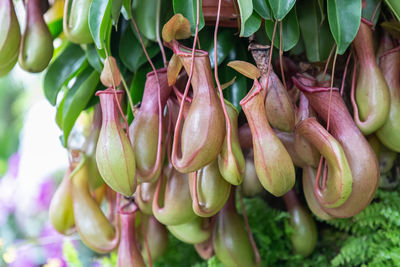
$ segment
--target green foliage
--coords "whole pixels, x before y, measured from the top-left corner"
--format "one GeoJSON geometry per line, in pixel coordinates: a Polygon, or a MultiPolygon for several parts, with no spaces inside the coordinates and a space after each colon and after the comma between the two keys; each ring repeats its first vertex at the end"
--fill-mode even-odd
{"type": "Polygon", "coordinates": [[[205,267],[203,260],[199,257],[193,245],[183,243],[174,237],[169,233],[168,242],[168,251],[159,259],[155,262],[153,264],[154,267],[159,267],[180,266],[184,263],[186,267],[187,266],[205,267]]]}
{"type": "Polygon", "coordinates": [[[70,241],[64,241],[63,246],[63,255],[65,260],[70,267],[81,267],[83,266],[79,258],[78,253],[78,252],[74,246],[70,241]]]}
{"type": "Polygon", "coordinates": [[[244,202],[249,221],[250,226],[261,257],[262,266],[328,266],[330,259],[335,255],[331,246],[332,241],[327,239],[332,235],[323,236],[316,248],[314,254],[307,258],[297,255],[292,252],[292,247],[290,239],[290,235],[292,230],[289,223],[290,216],[288,212],[275,209],[271,207],[264,201],[260,198],[244,199],[244,202]]]}
{"type": "Polygon", "coordinates": [[[117,261],[118,259],[117,254],[116,252],[112,252],[109,257],[105,257],[101,258],[100,263],[102,267],[110,267],[117,266],[117,261]]]}
{"type": "Polygon", "coordinates": [[[95,44],[98,49],[104,48],[104,44],[106,39],[107,32],[111,25],[111,9],[112,9],[111,5],[112,1],[94,0],[91,4],[89,11],[89,28],[93,38],[95,44]]]}
{"type": "MultiPolygon", "coordinates": [[[[180,13],[189,20],[189,21],[191,25],[191,31],[193,36],[195,35],[195,31],[197,22],[197,1],[195,0],[174,0],[172,1],[173,5],[173,8],[175,13],[180,13]]],[[[205,23],[203,13],[201,7],[199,10],[199,31],[204,27],[205,23]]],[[[200,8],[202,5],[202,1],[200,0],[199,3],[200,8]]]]}
{"type": "Polygon", "coordinates": [[[21,84],[17,82],[12,76],[7,76],[0,79],[0,177],[7,171],[7,161],[10,156],[17,151],[19,140],[19,133],[22,127],[22,120],[23,116],[22,111],[26,108],[23,103],[24,89],[21,84]]]}
{"type": "MultiPolygon", "coordinates": [[[[300,35],[299,25],[298,22],[296,9],[294,8],[289,12],[283,20],[278,23],[276,28],[274,42],[274,46],[279,49],[281,45],[283,51],[287,51],[291,49],[298,43],[300,35]],[[280,44],[280,29],[282,26],[282,44],[280,44]]],[[[273,34],[275,26],[275,22],[267,20],[265,22],[266,32],[270,40],[272,41],[273,34]]]]}
{"type": "Polygon", "coordinates": [[[207,267],[224,267],[224,266],[216,256],[213,256],[212,258],[207,261],[207,267]]]}
{"type": "Polygon", "coordinates": [[[267,20],[271,20],[272,18],[272,12],[270,8],[269,3],[267,0],[253,0],[253,7],[256,12],[263,18],[267,20]]]}
{"type": "Polygon", "coordinates": [[[57,96],[63,85],[66,85],[69,81],[71,79],[84,68],[88,65],[85,61],[85,56],[84,52],[79,45],[69,44],[54,61],[48,68],[46,73],[44,77],[43,87],[45,96],[52,105],[56,105],[57,96]]]}
{"type": "Polygon", "coordinates": [[[343,54],[351,43],[357,34],[360,23],[361,17],[361,0],[352,1],[342,0],[327,0],[327,9],[328,19],[331,31],[337,45],[337,54],[343,54]]]}
{"type": "Polygon", "coordinates": [[[307,58],[310,62],[321,62],[325,61],[328,57],[331,49],[334,43],[333,38],[329,29],[328,21],[321,15],[325,14],[321,12],[319,2],[316,0],[307,1],[299,2],[297,6],[298,18],[302,39],[305,45],[305,49],[307,58]]]}
{"type": "Polygon", "coordinates": [[[361,213],[349,219],[338,219],[326,222],[340,231],[349,236],[341,248],[339,253],[331,262],[333,266],[361,265],[370,266],[400,266],[400,250],[399,246],[400,240],[400,195],[398,190],[390,192],[379,190],[376,194],[374,201],[361,213]]]}
{"type": "MultiPolygon", "coordinates": [[[[318,221],[319,238],[317,246],[313,254],[306,258],[293,253],[290,237],[292,229],[289,222],[289,212],[272,208],[263,198],[259,197],[244,199],[244,203],[250,226],[261,257],[262,266],[335,266],[400,266],[400,207],[400,194],[399,190],[390,192],[378,189],[374,201],[362,212],[350,219],[337,219],[329,221],[318,221]]],[[[184,244],[169,234],[169,245],[166,254],[154,263],[156,267],[179,266],[184,262],[186,266],[199,267],[224,267],[216,256],[204,262],[197,254],[193,245],[184,244]]],[[[64,257],[70,266],[83,266],[78,257],[77,251],[70,242],[66,241],[63,247],[64,257]]],[[[100,261],[102,267],[115,266],[117,262],[117,256],[115,252],[108,257],[102,257],[100,261]]],[[[237,203],[238,210],[241,214],[241,206],[237,203]]]]}

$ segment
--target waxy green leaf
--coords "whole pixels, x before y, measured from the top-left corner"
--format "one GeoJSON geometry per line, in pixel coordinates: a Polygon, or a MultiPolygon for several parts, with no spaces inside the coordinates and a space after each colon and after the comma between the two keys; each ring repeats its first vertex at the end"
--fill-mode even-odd
{"type": "Polygon", "coordinates": [[[243,35],[243,37],[248,37],[255,33],[260,27],[261,25],[261,19],[259,15],[255,12],[253,12],[253,14],[249,17],[245,23],[243,35]]]}
{"type": "Polygon", "coordinates": [[[274,15],[274,18],[277,20],[283,20],[285,17],[291,10],[296,2],[296,0],[269,0],[269,3],[274,15]]]}
{"type": "Polygon", "coordinates": [[[398,20],[400,20],[400,1],[396,0],[385,0],[385,2],[389,7],[395,15],[398,20]]]}
{"type": "Polygon", "coordinates": [[[325,61],[328,57],[330,53],[331,48],[334,43],[334,40],[331,34],[327,20],[322,20],[320,13],[319,7],[318,0],[310,0],[308,1],[303,1],[298,3],[297,7],[298,15],[298,19],[300,27],[302,39],[305,45],[305,47],[307,58],[310,62],[321,62],[325,61]],[[324,21],[321,23],[319,22],[324,21]]]}
{"type": "Polygon", "coordinates": [[[112,11],[111,9],[112,21],[113,25],[117,26],[119,17],[120,16],[123,3],[124,0],[112,0],[112,11]]]}
{"type": "MultiPolygon", "coordinates": [[[[300,34],[298,21],[297,20],[297,13],[294,7],[289,13],[282,21],[277,24],[274,42],[274,46],[279,49],[280,45],[280,27],[279,23],[282,23],[282,50],[287,51],[291,49],[298,43],[300,34]]],[[[272,41],[273,34],[275,22],[266,20],[268,21],[265,21],[266,31],[269,38],[272,41]]]]}
{"type": "Polygon", "coordinates": [[[271,20],[273,16],[272,13],[271,9],[269,5],[269,1],[267,0],[253,0],[253,7],[256,12],[264,19],[269,20],[271,20]]]}
{"type": "MultiPolygon", "coordinates": [[[[224,97],[234,105],[236,109],[240,112],[242,108],[241,107],[240,102],[246,95],[248,91],[248,82],[250,85],[253,81],[248,80],[247,78],[242,75],[237,75],[237,72],[231,68],[220,68],[220,74],[219,76],[222,83],[232,80],[236,76],[235,82],[229,87],[223,91],[224,97]]],[[[228,58],[224,61],[223,66],[230,61],[237,59],[245,61],[249,60],[248,59],[247,48],[242,42],[238,42],[234,44],[236,48],[229,53],[228,58]]]]}
{"type": "Polygon", "coordinates": [[[321,16],[321,25],[322,23],[325,19],[326,18],[325,7],[325,0],[317,0],[318,2],[318,4],[321,16]]]}
{"type": "MultiPolygon", "coordinates": [[[[189,20],[191,27],[191,31],[193,36],[195,33],[197,18],[197,0],[173,0],[173,5],[174,13],[177,14],[179,13],[189,20]]],[[[203,13],[201,8],[202,4],[202,0],[199,0],[200,9],[199,12],[199,31],[204,27],[205,23],[203,13]]]]}
{"type": "Polygon", "coordinates": [[[71,78],[75,76],[78,71],[87,65],[87,62],[85,62],[85,54],[79,45],[69,44],[64,50],[53,62],[49,67],[44,77],[43,87],[45,96],[48,100],[53,106],[55,105],[57,100],[57,96],[62,86],[68,82],[71,78]]]}
{"type": "MultiPolygon", "coordinates": [[[[140,67],[134,75],[132,81],[130,85],[129,91],[132,98],[133,104],[135,104],[139,103],[142,99],[146,78],[147,73],[152,70],[148,64],[141,67],[140,67]]],[[[134,116],[133,118],[132,110],[128,106],[127,109],[127,120],[129,124],[133,121],[134,116]]]]}
{"type": "Polygon", "coordinates": [[[108,30],[111,24],[111,20],[112,2],[111,0],[93,0],[90,6],[89,13],[89,28],[95,44],[98,49],[104,48],[103,45],[106,41],[105,39],[107,34],[107,30],[108,30]]]}
{"type": "Polygon", "coordinates": [[[88,44],[86,48],[86,57],[89,63],[97,72],[101,73],[102,69],[103,69],[103,65],[100,59],[100,57],[94,44],[88,44]]]}
{"type": "MultiPolygon", "coordinates": [[[[234,47],[234,42],[232,42],[232,37],[235,33],[235,31],[231,29],[227,28],[221,28],[218,30],[217,47],[217,61],[219,65],[226,59],[231,51],[234,47]]],[[[214,28],[206,27],[203,31],[199,33],[199,38],[202,50],[208,51],[210,59],[211,67],[214,68],[214,28]]]]}
{"type": "Polygon", "coordinates": [[[140,33],[148,39],[153,41],[157,41],[157,19],[156,10],[159,4],[160,4],[160,0],[144,0],[140,1],[135,1],[135,6],[133,9],[133,17],[137,25],[140,30],[140,33]]]}
{"type": "MultiPolygon", "coordinates": [[[[123,64],[132,72],[136,72],[143,64],[147,62],[147,59],[142,49],[141,45],[133,33],[130,27],[126,27],[126,28],[121,37],[119,44],[119,56],[123,64]]],[[[152,45],[146,48],[151,59],[160,52],[159,47],[155,44],[150,44],[152,45]]]]}
{"type": "Polygon", "coordinates": [[[99,73],[90,67],[88,67],[80,73],[77,77],[75,82],[66,94],[63,101],[62,124],[63,133],[64,140],[64,144],[67,144],[68,139],[70,132],[74,125],[76,120],[81,112],[86,106],[93,95],[98,84],[100,75],[99,73]]]}
{"type": "Polygon", "coordinates": [[[327,8],[329,25],[333,36],[337,45],[337,50],[338,54],[343,54],[351,43],[355,37],[358,31],[360,23],[361,17],[361,0],[354,0],[350,1],[346,0],[327,0],[327,8]]]}
{"type": "Polygon", "coordinates": [[[253,5],[252,0],[237,0],[238,6],[239,6],[240,16],[241,27],[240,28],[240,37],[244,37],[245,31],[245,24],[248,19],[249,19],[253,12],[253,5]]]}
{"type": "Polygon", "coordinates": [[[121,12],[123,16],[125,19],[126,20],[130,20],[131,18],[132,12],[131,14],[132,8],[132,1],[130,0],[123,0],[123,4],[121,10],[121,12]]]}

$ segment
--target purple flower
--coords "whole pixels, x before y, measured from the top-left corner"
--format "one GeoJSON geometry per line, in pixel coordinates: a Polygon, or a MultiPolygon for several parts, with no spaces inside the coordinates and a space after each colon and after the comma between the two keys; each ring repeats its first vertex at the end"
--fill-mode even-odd
{"type": "Polygon", "coordinates": [[[50,202],[54,193],[56,189],[56,186],[55,181],[51,178],[49,178],[44,180],[41,184],[39,189],[39,193],[37,199],[38,208],[45,210],[49,209],[50,202]]]}
{"type": "Polygon", "coordinates": [[[17,152],[10,156],[10,157],[8,161],[8,168],[7,172],[11,177],[16,178],[18,175],[18,171],[20,159],[20,154],[17,152]]]}
{"type": "Polygon", "coordinates": [[[63,236],[53,229],[53,228],[48,222],[43,228],[40,237],[42,240],[46,240],[49,242],[43,242],[42,248],[43,248],[46,259],[57,259],[61,260],[62,264],[62,266],[66,266],[66,264],[63,258],[62,243],[63,245],[63,236]]]}

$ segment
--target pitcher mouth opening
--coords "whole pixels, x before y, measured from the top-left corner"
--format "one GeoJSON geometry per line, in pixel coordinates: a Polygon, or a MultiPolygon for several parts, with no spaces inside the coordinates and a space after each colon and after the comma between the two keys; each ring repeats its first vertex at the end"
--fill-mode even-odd
{"type": "Polygon", "coordinates": [[[138,211],[139,208],[138,207],[135,203],[131,202],[128,202],[123,206],[118,209],[118,212],[121,214],[127,215],[132,214],[138,211]]]}
{"type": "Polygon", "coordinates": [[[119,94],[123,95],[125,92],[122,90],[114,90],[114,89],[110,87],[105,90],[97,91],[95,95],[98,96],[102,94],[119,94]]]}
{"type": "MultiPolygon", "coordinates": [[[[186,57],[191,57],[192,55],[192,50],[194,49],[185,46],[175,41],[174,43],[173,41],[172,49],[176,55],[186,57]]],[[[206,51],[198,49],[195,49],[195,57],[208,57],[209,55],[210,54],[206,51]]]]}
{"type": "Polygon", "coordinates": [[[339,89],[335,87],[317,86],[314,85],[317,84],[317,81],[314,79],[303,75],[297,74],[296,77],[292,77],[292,80],[296,87],[301,91],[307,93],[326,92],[335,91],[339,91],[339,89]],[[308,85],[312,83],[313,85],[308,85]],[[307,82],[308,84],[304,83],[307,82]]]}
{"type": "MultiPolygon", "coordinates": [[[[156,69],[156,73],[161,73],[159,74],[163,73],[166,73],[167,71],[167,67],[162,67],[164,68],[156,69]]],[[[148,72],[146,76],[149,77],[155,75],[154,69],[153,71],[148,72]]]]}
{"type": "Polygon", "coordinates": [[[254,82],[252,87],[247,94],[240,102],[239,104],[242,106],[244,105],[252,99],[257,95],[261,93],[262,93],[263,89],[260,85],[255,82],[254,82]]]}

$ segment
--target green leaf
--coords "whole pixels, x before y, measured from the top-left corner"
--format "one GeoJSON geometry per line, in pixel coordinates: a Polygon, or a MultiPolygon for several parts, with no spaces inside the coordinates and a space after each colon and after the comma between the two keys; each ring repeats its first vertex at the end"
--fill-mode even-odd
{"type": "Polygon", "coordinates": [[[288,13],[290,12],[294,5],[295,4],[296,0],[269,0],[269,3],[274,15],[274,18],[277,20],[283,20],[288,13]]]}
{"type": "Polygon", "coordinates": [[[132,99],[133,103],[135,104],[139,103],[142,99],[145,84],[146,80],[146,76],[149,71],[152,69],[148,66],[142,66],[134,75],[132,82],[130,86],[130,92],[132,99]]]}
{"type": "MultiPolygon", "coordinates": [[[[297,13],[294,7],[288,14],[282,21],[283,22],[278,22],[276,29],[275,37],[274,42],[274,46],[279,49],[280,45],[280,27],[279,23],[282,23],[282,50],[287,51],[293,48],[298,42],[300,34],[299,27],[297,19],[297,13]]],[[[266,20],[268,21],[265,21],[266,31],[269,38],[271,41],[273,36],[274,26],[275,22],[266,20]]]]}
{"type": "Polygon", "coordinates": [[[271,20],[272,18],[272,14],[271,9],[269,5],[268,0],[253,0],[253,6],[254,10],[264,19],[267,20],[271,20]]]}
{"type": "Polygon", "coordinates": [[[305,53],[305,49],[303,40],[300,38],[297,44],[291,49],[289,53],[291,54],[289,55],[299,55],[303,53],[305,53]]]}
{"type": "Polygon", "coordinates": [[[236,75],[236,79],[234,83],[223,91],[224,98],[231,102],[240,113],[241,107],[239,103],[246,95],[248,91],[247,78],[242,75],[237,75],[237,72],[231,68],[227,67],[227,63],[233,60],[240,60],[247,61],[247,51],[245,47],[242,42],[234,43],[235,49],[230,52],[227,58],[221,65],[225,67],[219,69],[219,77],[221,84],[225,83],[232,80],[236,75]]]}
{"type": "Polygon", "coordinates": [[[141,1],[133,1],[137,3],[133,10],[133,16],[136,22],[141,34],[147,38],[153,41],[157,41],[157,21],[156,10],[160,0],[143,0],[141,1]]]}
{"type": "Polygon", "coordinates": [[[62,18],[53,21],[48,24],[47,25],[51,34],[53,38],[54,39],[58,37],[63,31],[63,20],[62,18]]]}
{"type": "MultiPolygon", "coordinates": [[[[191,31],[193,36],[195,33],[196,26],[197,20],[197,0],[173,0],[173,6],[174,12],[175,14],[180,13],[186,18],[188,19],[191,25],[191,31]]],[[[199,0],[199,4],[200,8],[199,13],[199,31],[204,27],[205,23],[203,13],[201,8],[202,6],[202,2],[203,1],[199,0]]]]}
{"type": "Polygon", "coordinates": [[[361,17],[361,0],[354,0],[350,1],[346,0],[327,0],[328,19],[331,31],[337,45],[337,50],[338,54],[343,54],[346,50],[357,34],[360,23],[361,17]]]}
{"type": "Polygon", "coordinates": [[[103,45],[109,26],[111,23],[111,14],[112,6],[111,8],[112,0],[93,0],[90,6],[89,13],[89,28],[95,44],[98,49],[104,48],[103,45]]]}
{"type": "Polygon", "coordinates": [[[123,3],[124,0],[112,0],[112,10],[111,8],[112,21],[113,25],[117,26],[123,3]]]}
{"type": "Polygon", "coordinates": [[[96,48],[94,44],[91,44],[87,45],[85,53],[86,57],[86,58],[91,66],[97,71],[98,71],[100,74],[103,68],[103,65],[101,61],[98,53],[96,48]]]}
{"type": "Polygon", "coordinates": [[[372,22],[375,26],[379,18],[379,16],[381,9],[381,5],[382,1],[380,0],[366,0],[366,4],[365,8],[362,9],[362,17],[367,20],[372,22]],[[373,18],[373,22],[372,20],[373,18]]]}
{"type": "MultiPolygon", "coordinates": [[[[235,31],[231,29],[225,28],[221,28],[218,32],[217,45],[217,61],[219,65],[226,59],[230,52],[234,47],[234,42],[232,42],[232,37],[235,33],[235,31]]],[[[214,59],[214,28],[207,27],[203,31],[199,33],[199,38],[201,45],[202,49],[209,52],[209,55],[211,66],[213,69],[215,64],[214,59]]]]}
{"type": "Polygon", "coordinates": [[[131,18],[132,12],[131,14],[132,7],[131,2],[133,1],[129,0],[123,0],[123,5],[121,10],[121,14],[122,13],[124,18],[126,19],[124,20],[130,20],[131,18]]]}
{"type": "Polygon", "coordinates": [[[400,22],[398,21],[385,21],[380,24],[382,28],[390,34],[395,38],[400,39],[400,22]]]}
{"type": "Polygon", "coordinates": [[[318,4],[321,16],[321,24],[322,24],[326,17],[325,10],[325,0],[317,0],[318,2],[318,4]]]}
{"type": "MultiPolygon", "coordinates": [[[[152,70],[148,64],[144,65],[140,68],[137,71],[134,75],[129,89],[131,97],[132,97],[133,104],[135,104],[139,103],[142,99],[146,78],[147,73],[152,70]]],[[[133,115],[130,108],[128,106],[127,108],[128,112],[127,113],[127,119],[128,123],[131,123],[133,119],[133,115]]]]}
{"type": "MultiPolygon", "coordinates": [[[[63,111],[63,107],[65,100],[65,94],[62,99],[57,106],[55,119],[56,123],[59,127],[61,129],[62,129],[63,111]]],[[[66,91],[66,85],[63,89],[63,91],[66,91]]]]}
{"type": "Polygon", "coordinates": [[[64,144],[67,144],[69,134],[72,129],[74,125],[76,120],[81,112],[86,106],[91,98],[99,82],[100,74],[96,71],[89,67],[88,67],[78,75],[76,80],[74,84],[67,93],[63,104],[62,121],[62,127],[64,134],[64,144]]]}
{"type": "Polygon", "coordinates": [[[321,17],[317,0],[311,0],[299,2],[297,6],[298,18],[299,23],[301,32],[302,39],[305,45],[305,47],[307,58],[310,62],[321,62],[325,61],[328,57],[331,49],[334,43],[334,40],[331,34],[328,23],[326,20],[321,24],[321,17]]]}
{"type": "Polygon", "coordinates": [[[237,0],[237,1],[239,8],[240,14],[240,18],[241,24],[239,37],[243,37],[245,33],[245,24],[248,19],[249,19],[253,12],[253,5],[252,0],[237,0]]]}
{"type": "Polygon", "coordinates": [[[260,27],[261,25],[261,19],[259,15],[255,12],[253,12],[253,14],[249,17],[245,23],[243,35],[243,37],[248,37],[255,33],[260,27]]]}
{"type": "Polygon", "coordinates": [[[385,0],[385,2],[389,7],[395,15],[398,21],[399,19],[400,21],[400,1],[396,0],[385,0]]]}
{"type": "MultiPolygon", "coordinates": [[[[147,59],[142,49],[141,45],[129,27],[127,27],[123,33],[120,40],[119,45],[119,56],[124,65],[132,72],[136,72],[143,64],[147,62],[147,59]]],[[[160,52],[158,45],[154,44],[146,48],[151,59],[160,52]]]]}
{"type": "Polygon", "coordinates": [[[79,71],[81,67],[85,65],[85,54],[79,45],[69,44],[59,56],[55,59],[53,63],[49,66],[44,78],[43,88],[45,96],[48,100],[53,106],[56,104],[57,96],[62,86],[66,83],[79,71]]]}

